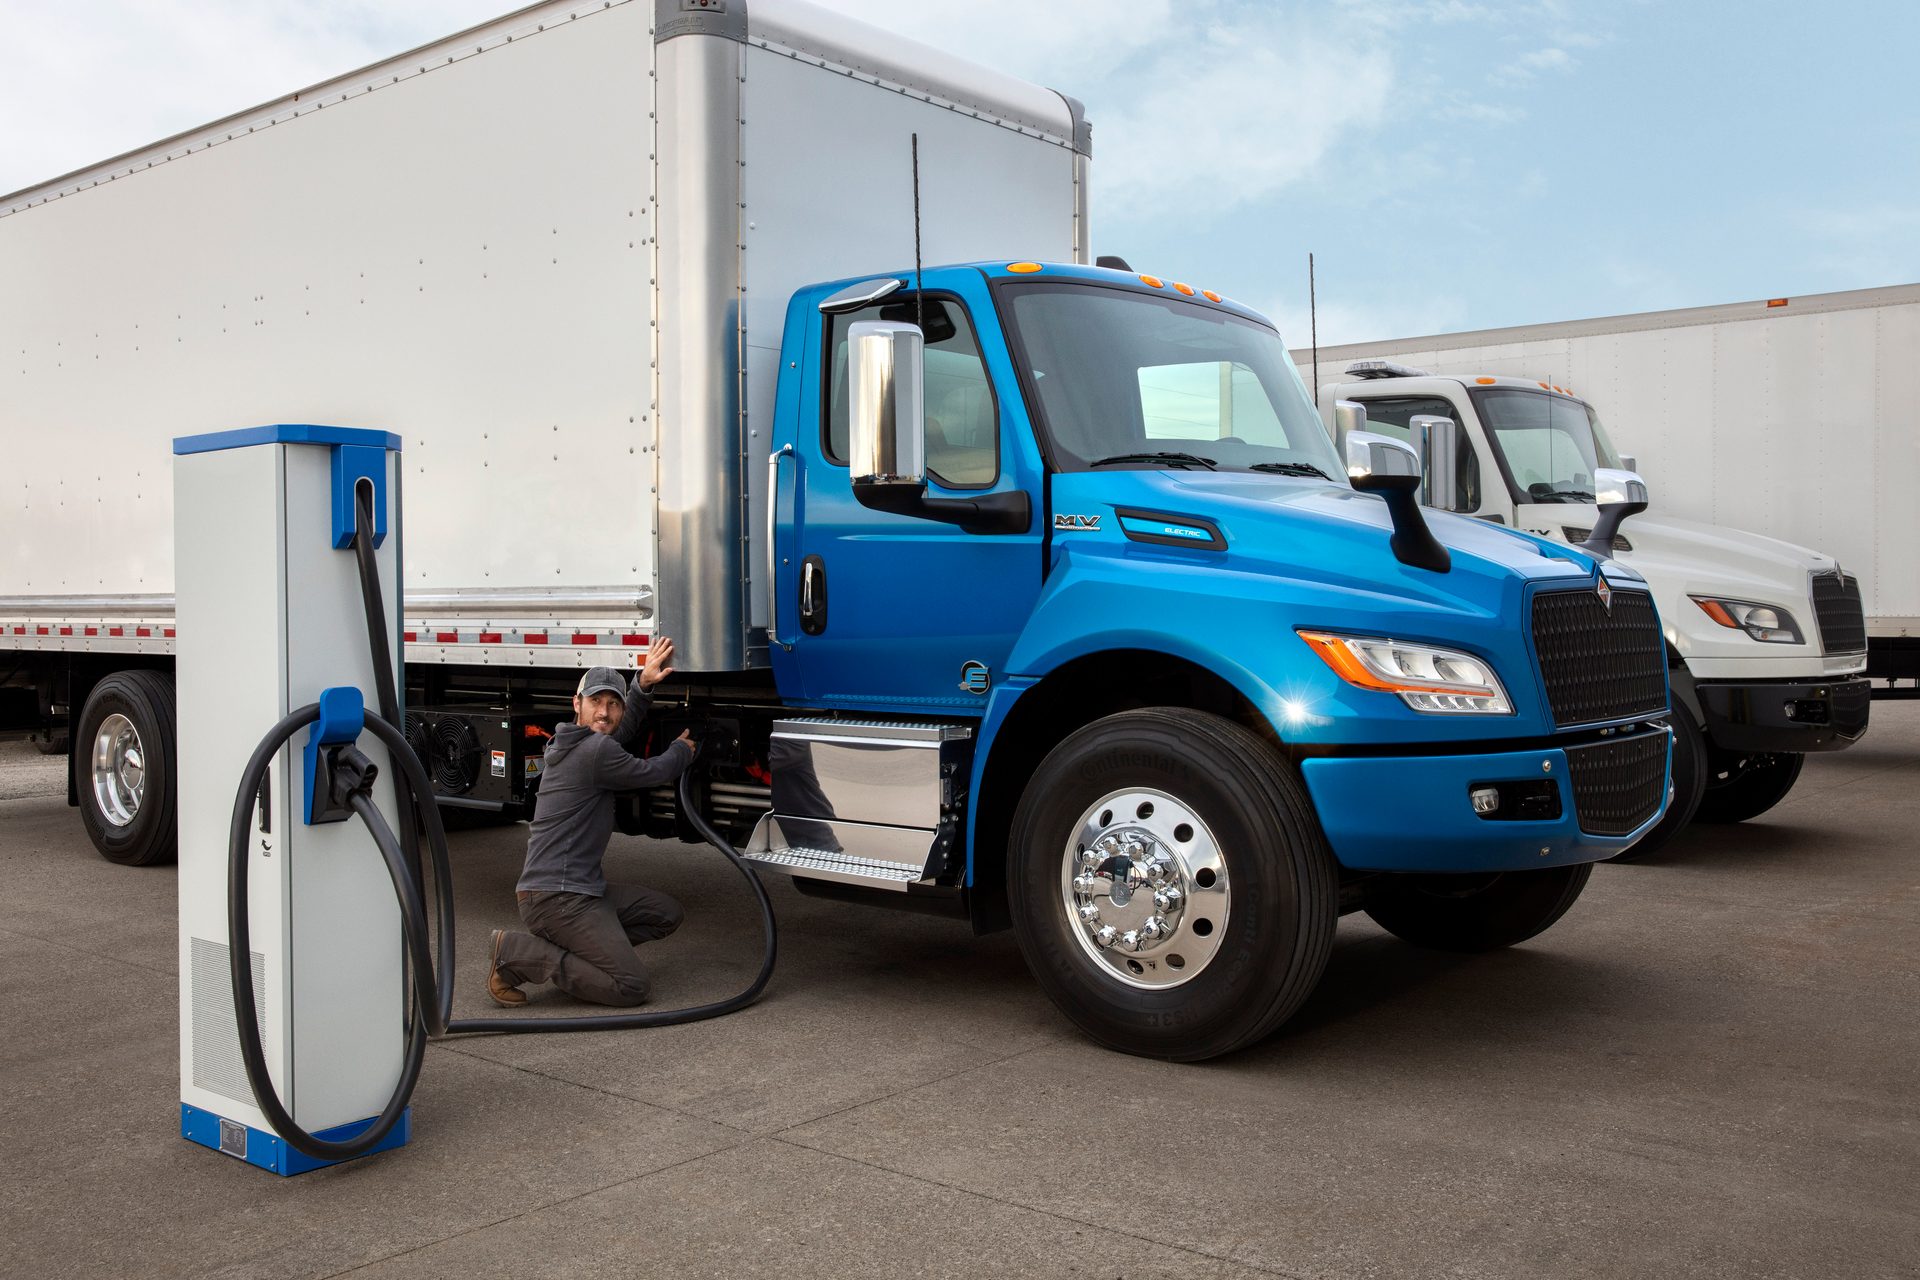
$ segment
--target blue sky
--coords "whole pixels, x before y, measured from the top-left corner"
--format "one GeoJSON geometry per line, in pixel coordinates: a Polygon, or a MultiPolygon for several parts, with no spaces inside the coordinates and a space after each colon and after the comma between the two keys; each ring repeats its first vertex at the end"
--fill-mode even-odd
{"type": "MultiPolygon", "coordinates": [[[[1189,0],[826,0],[833,7],[1082,98],[1095,125],[1093,222],[1096,251],[1125,254],[1136,267],[1218,289],[1275,315],[1293,345],[1306,344],[1306,253],[1317,255],[1321,343],[1329,344],[1920,281],[1920,95],[1914,80],[1920,4],[1880,0],[1823,6],[1779,2],[1498,0],[1189,0]]],[[[130,0],[0,0],[10,38],[0,50],[0,191],[14,190],[506,12],[502,0],[417,0],[402,11],[366,0],[130,0]]]]}

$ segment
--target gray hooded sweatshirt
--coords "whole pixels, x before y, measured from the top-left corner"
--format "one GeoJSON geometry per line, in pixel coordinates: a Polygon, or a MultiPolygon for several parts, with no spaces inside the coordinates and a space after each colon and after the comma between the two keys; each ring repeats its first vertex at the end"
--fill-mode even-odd
{"type": "Polygon", "coordinates": [[[603,856],[613,830],[616,793],[650,788],[676,779],[691,764],[693,753],[686,743],[676,741],[661,755],[644,759],[629,754],[626,745],[636,737],[652,698],[633,680],[627,689],[625,712],[614,734],[602,734],[572,722],[559,725],[548,745],[532,822],[525,865],[516,892],[567,892],[596,897],[604,896],[603,856]]]}

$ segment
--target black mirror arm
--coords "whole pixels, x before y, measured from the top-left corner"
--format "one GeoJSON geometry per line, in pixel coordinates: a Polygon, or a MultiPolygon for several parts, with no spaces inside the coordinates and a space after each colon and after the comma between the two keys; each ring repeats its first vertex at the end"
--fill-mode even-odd
{"type": "Polygon", "coordinates": [[[1598,518],[1595,526],[1587,540],[1580,545],[1581,549],[1600,559],[1611,558],[1615,553],[1614,540],[1622,523],[1630,516],[1645,511],[1649,504],[1643,501],[1603,504],[1598,509],[1598,518]]]}
{"type": "Polygon", "coordinates": [[[1419,476],[1373,475],[1353,478],[1351,486],[1358,491],[1378,494],[1386,501],[1394,528],[1389,545],[1399,561],[1410,566],[1440,573],[1450,572],[1451,565],[1450,552],[1433,535],[1423,516],[1417,497],[1421,481],[1419,476]]]}
{"type": "Polygon", "coordinates": [[[883,484],[855,482],[852,487],[856,500],[870,509],[958,525],[965,531],[974,534],[1021,534],[1029,531],[1032,521],[1032,506],[1027,492],[1018,489],[984,494],[976,498],[929,498],[923,486],[883,484]]]}

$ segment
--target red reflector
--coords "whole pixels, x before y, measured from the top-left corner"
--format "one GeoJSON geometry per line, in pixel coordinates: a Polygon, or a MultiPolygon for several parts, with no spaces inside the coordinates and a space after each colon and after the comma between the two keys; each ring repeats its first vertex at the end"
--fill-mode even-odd
{"type": "Polygon", "coordinates": [[[571,644],[578,646],[597,644],[597,635],[590,633],[572,633],[571,644]]]}
{"type": "Polygon", "coordinates": [[[435,633],[435,639],[437,643],[457,643],[459,639],[458,633],[453,631],[442,631],[435,633]]]}
{"type": "Polygon", "coordinates": [[[136,637],[152,637],[152,629],[145,627],[136,628],[136,637]]]}
{"type": "Polygon", "coordinates": [[[482,644],[499,644],[502,640],[502,633],[496,632],[483,632],[479,634],[478,641],[482,644]]]}
{"type": "Polygon", "coordinates": [[[417,638],[417,633],[413,631],[407,631],[403,633],[403,642],[408,643],[416,642],[417,638]]]}
{"type": "Polygon", "coordinates": [[[527,633],[522,635],[521,639],[523,644],[538,644],[543,645],[548,643],[548,637],[543,633],[527,633]]]}
{"type": "Polygon", "coordinates": [[[90,637],[99,635],[97,627],[86,627],[84,630],[84,635],[90,637]]]}
{"type": "Polygon", "coordinates": [[[124,627],[113,627],[109,629],[109,635],[116,637],[124,636],[124,627]]]}
{"type": "Polygon", "coordinates": [[[622,636],[622,644],[630,646],[645,646],[649,643],[647,635],[629,633],[622,636]]]}
{"type": "Polygon", "coordinates": [[[1785,298],[1777,298],[1768,300],[1765,305],[1769,308],[1784,307],[1789,304],[1789,299],[1785,298]]]}
{"type": "Polygon", "coordinates": [[[37,626],[34,632],[38,635],[44,636],[49,634],[49,628],[45,626],[37,626]]]}
{"type": "Polygon", "coordinates": [[[26,629],[24,626],[16,625],[13,629],[13,633],[17,635],[22,635],[26,633],[26,629]]]}
{"type": "Polygon", "coordinates": [[[175,628],[164,628],[164,638],[174,638],[176,634],[175,628]]]}
{"type": "Polygon", "coordinates": [[[74,634],[72,626],[63,626],[58,629],[61,636],[71,636],[74,634]]]}

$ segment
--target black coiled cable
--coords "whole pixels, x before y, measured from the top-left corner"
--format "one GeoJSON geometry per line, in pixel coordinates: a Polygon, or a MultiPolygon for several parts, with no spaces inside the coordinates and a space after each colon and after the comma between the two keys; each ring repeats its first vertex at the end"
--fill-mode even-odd
{"type": "Polygon", "coordinates": [[[524,1017],[453,1020],[454,912],[446,839],[427,773],[397,724],[400,719],[373,545],[370,497],[364,485],[358,493],[355,544],[380,710],[365,712],[364,725],[387,749],[400,774],[395,787],[403,831],[398,837],[363,791],[350,795],[346,802],[370,832],[386,864],[399,902],[410,987],[406,1048],[400,1078],[384,1110],[362,1133],[344,1141],[323,1140],[301,1128],[286,1110],[274,1088],[265,1059],[251,977],[248,882],[251,814],[272,759],[294,734],[320,717],[318,702],[296,709],[270,729],[249,758],[236,794],[229,841],[229,953],[235,1015],[243,1065],[259,1111],[291,1148],[317,1160],[338,1161],[365,1154],[379,1145],[404,1113],[418,1079],[428,1038],[473,1032],[513,1034],[646,1028],[696,1022],[736,1011],[757,1000],[772,975],[777,953],[777,927],[770,899],[754,870],[695,807],[691,786],[691,766],[677,781],[678,806],[698,834],[727,857],[748,881],[761,909],[765,944],[761,968],[751,984],[733,997],[680,1009],[552,1018],[524,1017]],[[433,960],[421,866],[414,853],[416,820],[433,862],[439,965],[433,960]]]}

